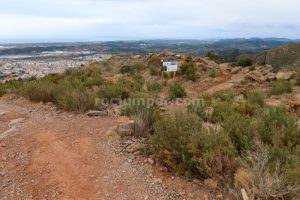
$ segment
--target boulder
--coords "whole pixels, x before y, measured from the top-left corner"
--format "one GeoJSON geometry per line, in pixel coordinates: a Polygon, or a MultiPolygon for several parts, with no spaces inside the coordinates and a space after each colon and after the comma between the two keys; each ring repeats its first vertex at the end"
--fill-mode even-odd
{"type": "Polygon", "coordinates": [[[193,62],[200,63],[202,62],[202,58],[200,57],[195,57],[193,60],[193,62]]]}
{"type": "Polygon", "coordinates": [[[243,68],[239,67],[235,67],[231,69],[231,73],[234,74],[236,74],[243,68]]]}
{"type": "Polygon", "coordinates": [[[288,72],[278,72],[276,76],[276,79],[281,79],[288,80],[292,79],[295,75],[295,73],[290,71],[288,72]]]}
{"type": "Polygon", "coordinates": [[[241,70],[242,73],[245,74],[249,73],[250,71],[249,67],[243,67],[241,70]]]}
{"type": "Polygon", "coordinates": [[[264,76],[263,75],[260,71],[255,71],[251,72],[248,76],[249,78],[259,83],[265,82],[267,78],[264,76]]]}
{"type": "Polygon", "coordinates": [[[124,123],[119,123],[118,126],[118,134],[123,137],[126,136],[131,136],[133,133],[134,129],[133,127],[134,121],[131,121],[127,123],[122,122],[124,123]]]}
{"type": "Polygon", "coordinates": [[[193,61],[193,57],[191,56],[186,56],[182,59],[186,62],[192,62],[193,61]]]}
{"type": "Polygon", "coordinates": [[[165,52],[164,52],[160,54],[159,53],[159,57],[166,57],[171,56],[169,57],[176,56],[176,53],[168,51],[167,51],[165,52]]]}
{"type": "Polygon", "coordinates": [[[6,131],[2,133],[0,133],[0,140],[1,140],[10,136],[11,136],[15,135],[18,130],[16,127],[13,127],[11,128],[6,131]]]}
{"type": "Polygon", "coordinates": [[[133,59],[138,59],[142,57],[141,55],[137,55],[133,56],[133,59]]]}
{"type": "Polygon", "coordinates": [[[243,200],[249,200],[249,198],[245,189],[243,188],[242,187],[241,192],[243,200]]]}
{"type": "Polygon", "coordinates": [[[220,84],[216,86],[210,88],[203,93],[208,94],[210,95],[220,91],[223,91],[231,89],[234,85],[235,84],[231,83],[226,82],[221,84],[220,84]]]}
{"type": "Polygon", "coordinates": [[[267,106],[276,107],[280,107],[284,105],[280,100],[271,98],[267,100],[266,99],[266,104],[267,106]]]}
{"type": "Polygon", "coordinates": [[[90,117],[98,117],[99,116],[103,117],[108,115],[109,114],[105,111],[102,111],[92,110],[90,111],[86,114],[90,117]]]}
{"type": "Polygon", "coordinates": [[[245,100],[244,95],[241,95],[234,97],[234,102],[241,103],[246,103],[246,98],[245,100]]]}
{"type": "Polygon", "coordinates": [[[10,120],[9,126],[11,126],[21,123],[22,123],[26,120],[23,118],[17,118],[19,119],[15,119],[11,121],[10,120]]]}
{"type": "Polygon", "coordinates": [[[273,72],[273,69],[271,68],[266,68],[268,69],[263,69],[262,71],[263,75],[266,75],[273,72]]]}
{"type": "Polygon", "coordinates": [[[294,112],[299,113],[300,111],[300,99],[296,99],[298,100],[290,101],[288,102],[289,108],[294,112]]]}
{"type": "Polygon", "coordinates": [[[197,65],[196,63],[197,67],[204,71],[211,70],[209,69],[214,69],[214,67],[210,65],[203,63],[197,63],[197,65]]]}
{"type": "Polygon", "coordinates": [[[129,118],[125,116],[120,116],[122,117],[119,117],[118,121],[118,125],[117,130],[118,134],[122,137],[127,136],[131,136],[133,134],[134,130],[134,121],[129,119],[129,118]]]}
{"type": "Polygon", "coordinates": [[[205,57],[207,58],[204,58],[205,64],[206,62],[208,66],[209,65],[211,68],[218,68],[219,66],[219,64],[209,58],[205,57]]]}
{"type": "Polygon", "coordinates": [[[276,75],[273,73],[271,72],[267,74],[266,73],[265,77],[267,81],[272,81],[276,79],[276,75]]]}
{"type": "Polygon", "coordinates": [[[218,181],[214,179],[205,179],[204,182],[205,185],[211,188],[216,189],[218,186],[218,181]]]}
{"type": "Polygon", "coordinates": [[[231,71],[231,67],[229,63],[221,63],[219,66],[220,70],[224,72],[229,71],[231,71]]]}
{"type": "Polygon", "coordinates": [[[7,112],[0,112],[0,116],[3,116],[7,114],[7,112]]]}
{"type": "Polygon", "coordinates": [[[148,158],[147,161],[149,164],[154,165],[155,164],[155,160],[152,158],[148,158]]]}

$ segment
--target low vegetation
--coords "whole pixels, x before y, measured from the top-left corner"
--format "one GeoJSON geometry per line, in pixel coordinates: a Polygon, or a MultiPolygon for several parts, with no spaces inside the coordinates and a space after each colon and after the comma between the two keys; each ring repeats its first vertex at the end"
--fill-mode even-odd
{"type": "MultiPolygon", "coordinates": [[[[138,100],[122,107],[121,114],[128,116],[135,121],[134,126],[134,137],[144,137],[147,144],[146,153],[150,153],[159,163],[167,167],[175,173],[191,178],[214,180],[220,188],[225,188],[231,191],[235,190],[239,192],[242,188],[246,190],[251,199],[294,199],[300,195],[300,131],[295,120],[288,113],[284,108],[272,108],[267,106],[265,102],[267,95],[278,95],[291,92],[291,82],[286,80],[279,80],[272,82],[269,91],[265,94],[257,90],[251,89],[246,90],[218,92],[212,95],[202,96],[197,103],[190,104],[185,111],[162,114],[158,105],[152,105],[146,104],[150,98],[165,96],[168,101],[186,97],[187,93],[184,86],[196,81],[201,74],[194,63],[183,63],[174,81],[167,80],[173,75],[165,73],[163,82],[158,81],[160,61],[159,56],[152,56],[147,64],[119,62],[119,68],[106,68],[119,75],[104,78],[103,72],[98,68],[89,68],[69,70],[62,74],[50,75],[40,79],[16,80],[0,84],[0,95],[11,93],[23,96],[35,102],[52,102],[59,108],[66,111],[83,112],[97,108],[96,99],[106,99],[117,105],[120,99],[125,100],[134,99],[138,100]],[[188,83],[179,81],[189,81],[188,83]]],[[[241,66],[253,65],[249,60],[241,59],[236,63],[241,66]]],[[[214,78],[218,75],[215,68],[207,72],[210,77],[214,78]]],[[[209,52],[208,56],[213,60],[219,60],[218,55],[209,52]]]]}
{"type": "Polygon", "coordinates": [[[300,175],[299,164],[300,132],[294,119],[288,116],[288,113],[282,108],[270,108],[265,106],[264,99],[264,95],[256,91],[251,91],[244,94],[246,102],[234,103],[234,94],[230,93],[221,93],[213,96],[205,97],[205,101],[200,105],[190,105],[188,111],[183,113],[177,113],[174,117],[166,116],[154,124],[154,133],[150,140],[149,148],[154,155],[165,165],[177,173],[201,179],[213,179],[218,180],[218,186],[234,187],[239,190],[244,188],[253,199],[285,198],[286,199],[292,198],[300,194],[300,175]]]}
{"type": "Polygon", "coordinates": [[[253,62],[250,58],[240,58],[235,64],[236,66],[240,66],[245,67],[252,66],[253,62]]]}
{"type": "Polygon", "coordinates": [[[218,54],[214,52],[210,51],[208,51],[206,55],[206,57],[207,57],[216,62],[216,63],[220,63],[222,59],[222,57],[218,54]]]}
{"type": "Polygon", "coordinates": [[[181,98],[186,96],[186,92],[183,84],[178,82],[174,82],[176,83],[171,83],[169,86],[169,97],[172,101],[173,100],[177,98],[181,98]]]}
{"type": "Polygon", "coordinates": [[[214,78],[216,77],[216,70],[215,69],[211,69],[208,73],[209,77],[214,78]]]}
{"type": "Polygon", "coordinates": [[[125,74],[134,75],[139,73],[137,72],[139,72],[144,69],[145,69],[145,66],[143,64],[139,63],[135,63],[130,65],[129,64],[127,65],[123,65],[120,70],[120,73],[125,74]]]}
{"type": "Polygon", "coordinates": [[[278,81],[274,82],[270,90],[270,94],[273,95],[278,95],[286,93],[290,93],[292,90],[290,81],[286,80],[276,80],[278,81]]]}
{"type": "Polygon", "coordinates": [[[151,92],[157,93],[161,91],[162,87],[160,83],[156,82],[151,82],[147,84],[147,89],[150,93],[151,92]]]}
{"type": "Polygon", "coordinates": [[[197,70],[195,64],[191,63],[185,63],[179,66],[180,70],[179,71],[180,75],[181,75],[187,80],[196,81],[198,79],[197,70]]]}
{"type": "Polygon", "coordinates": [[[0,97],[8,93],[10,93],[14,91],[18,88],[20,88],[23,84],[24,83],[20,80],[11,80],[9,81],[8,81],[4,84],[0,84],[0,97]]]}

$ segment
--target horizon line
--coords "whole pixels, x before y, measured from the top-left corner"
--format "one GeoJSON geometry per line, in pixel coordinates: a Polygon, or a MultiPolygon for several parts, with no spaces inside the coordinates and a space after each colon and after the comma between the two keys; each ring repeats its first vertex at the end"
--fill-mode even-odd
{"type": "Polygon", "coordinates": [[[243,39],[248,40],[253,39],[257,39],[268,40],[266,39],[273,40],[285,40],[296,41],[300,41],[300,38],[277,37],[236,37],[228,38],[230,37],[226,38],[210,38],[202,39],[184,38],[186,39],[180,38],[155,38],[135,39],[122,39],[102,40],[69,40],[69,41],[65,39],[59,40],[61,39],[54,40],[56,39],[52,39],[41,41],[29,41],[29,39],[27,43],[26,39],[20,42],[16,41],[15,42],[7,40],[7,42],[0,39],[0,45],[6,45],[27,44],[49,44],[54,43],[52,44],[59,43],[94,43],[115,42],[129,42],[150,41],[160,41],[158,40],[167,41],[214,41],[238,39],[243,39]]]}

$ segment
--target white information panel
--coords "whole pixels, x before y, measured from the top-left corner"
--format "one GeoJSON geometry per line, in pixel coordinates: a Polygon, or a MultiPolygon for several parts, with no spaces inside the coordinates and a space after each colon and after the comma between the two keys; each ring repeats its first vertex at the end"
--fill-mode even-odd
{"type": "Polygon", "coordinates": [[[178,61],[172,60],[162,60],[161,63],[162,63],[161,70],[163,71],[174,72],[178,71],[178,61]]]}

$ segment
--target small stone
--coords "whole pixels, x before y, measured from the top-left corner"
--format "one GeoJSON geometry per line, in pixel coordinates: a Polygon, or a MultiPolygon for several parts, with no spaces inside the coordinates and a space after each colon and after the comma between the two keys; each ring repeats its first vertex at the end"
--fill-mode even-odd
{"type": "Polygon", "coordinates": [[[162,172],[168,172],[168,168],[166,167],[161,167],[158,169],[162,172]]]}
{"type": "Polygon", "coordinates": [[[295,73],[293,72],[278,72],[276,76],[276,79],[283,79],[288,80],[292,79],[295,75],[295,73]]]}
{"type": "Polygon", "coordinates": [[[209,200],[209,198],[207,194],[203,195],[203,200],[209,200]]]}
{"type": "Polygon", "coordinates": [[[206,184],[207,186],[212,188],[215,189],[218,187],[218,181],[217,181],[213,179],[205,179],[204,182],[205,186],[206,184]]]}
{"type": "Polygon", "coordinates": [[[3,116],[7,114],[7,112],[0,112],[0,116],[3,116]]]}
{"type": "Polygon", "coordinates": [[[144,200],[148,200],[149,198],[148,194],[147,196],[144,196],[144,200]]]}
{"type": "Polygon", "coordinates": [[[154,181],[154,183],[162,184],[162,180],[159,178],[155,178],[154,181]]]}
{"type": "Polygon", "coordinates": [[[155,164],[155,160],[152,158],[148,158],[147,160],[149,164],[154,165],[155,164]]]}
{"type": "Polygon", "coordinates": [[[103,117],[108,115],[106,111],[90,111],[86,114],[90,117],[99,117],[97,116],[103,117]]]}
{"type": "Polygon", "coordinates": [[[7,174],[4,172],[0,172],[0,176],[5,176],[7,174]]]}
{"type": "Polygon", "coordinates": [[[17,124],[22,123],[26,120],[23,118],[17,118],[19,119],[15,119],[11,121],[10,120],[9,126],[11,126],[17,124]]]}
{"type": "Polygon", "coordinates": [[[239,67],[235,67],[231,69],[231,73],[234,74],[236,74],[243,68],[239,67]]]}

